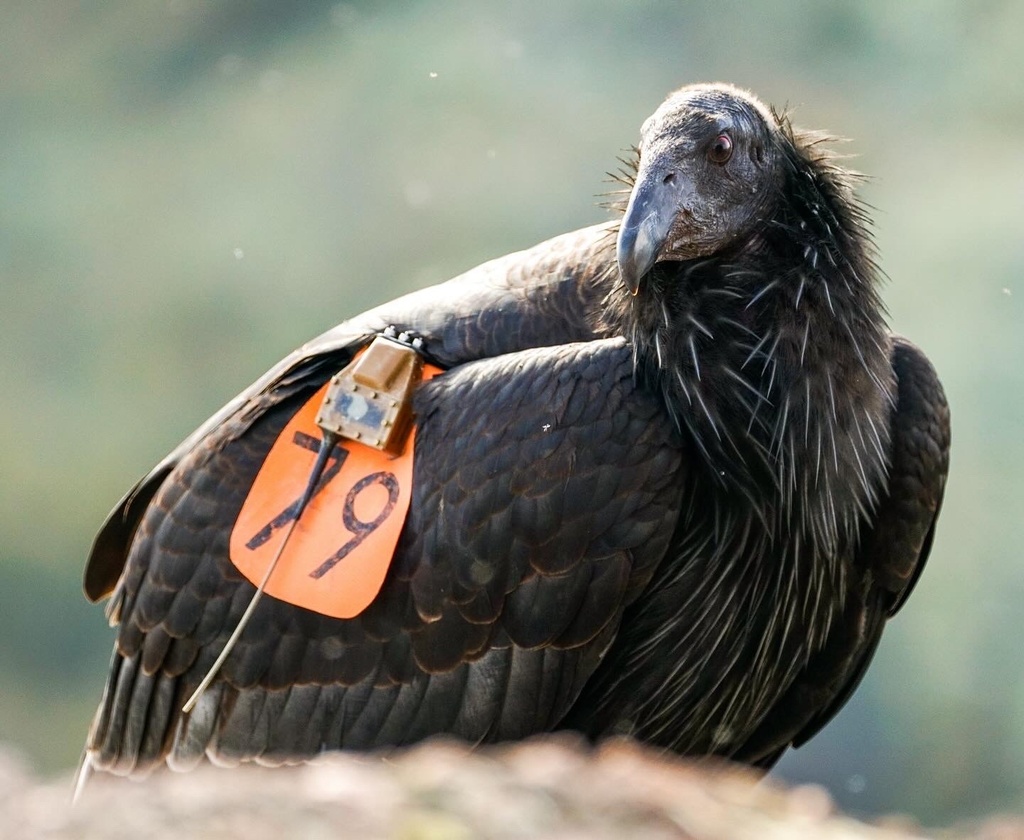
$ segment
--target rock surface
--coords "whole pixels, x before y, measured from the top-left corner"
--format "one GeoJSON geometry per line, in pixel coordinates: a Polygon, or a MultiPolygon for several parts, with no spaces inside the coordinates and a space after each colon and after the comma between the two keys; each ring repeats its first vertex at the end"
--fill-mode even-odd
{"type": "Polygon", "coordinates": [[[927,833],[902,826],[867,825],[835,813],[827,792],[811,785],[787,790],[728,766],[698,767],[658,755],[627,741],[612,742],[594,751],[571,739],[559,738],[470,752],[464,745],[436,742],[387,756],[338,754],[306,766],[276,769],[245,767],[228,770],[208,766],[188,774],[158,773],[138,782],[100,775],[89,780],[79,801],[71,806],[71,780],[35,781],[14,758],[0,751],[0,838],[131,838],[137,840],[192,837],[258,840],[286,837],[421,840],[601,840],[620,837],[641,840],[761,840],[796,838],[881,840],[923,836],[1024,840],[1024,820],[993,822],[972,831],[927,833]]]}

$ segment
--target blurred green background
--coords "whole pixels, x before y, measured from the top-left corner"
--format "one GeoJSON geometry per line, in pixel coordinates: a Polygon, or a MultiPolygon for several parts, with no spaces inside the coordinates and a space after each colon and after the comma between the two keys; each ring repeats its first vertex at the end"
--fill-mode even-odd
{"type": "Polygon", "coordinates": [[[113,502],[148,468],[217,407],[297,344],[350,315],[408,290],[444,279],[486,259],[607,217],[596,205],[616,158],[668,91],[689,81],[725,79],[751,88],[769,101],[796,106],[795,122],[849,136],[856,166],[874,177],[863,193],[874,207],[892,325],[925,347],[944,378],[955,416],[952,478],[931,564],[909,605],[891,626],[866,682],[837,721],[776,771],[785,778],[821,782],[857,814],[903,810],[931,824],[994,809],[1024,807],[1024,566],[1021,562],[1024,452],[1024,142],[1024,4],[1016,2],[695,2],[281,2],[277,0],[3,1],[0,20],[0,740],[17,746],[43,772],[65,771],[75,763],[105,672],[112,632],[79,593],[80,572],[92,535],[113,502]]]}

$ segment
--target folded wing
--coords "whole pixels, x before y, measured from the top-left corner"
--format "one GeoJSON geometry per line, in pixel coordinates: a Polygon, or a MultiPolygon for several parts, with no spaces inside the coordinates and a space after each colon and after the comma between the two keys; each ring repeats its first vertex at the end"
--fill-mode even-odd
{"type": "MultiPolygon", "coordinates": [[[[445,731],[477,742],[515,738],[555,727],[613,640],[623,608],[639,593],[666,549],[679,508],[683,461],[679,441],[657,400],[634,386],[630,349],[615,339],[524,351],[462,365],[421,386],[416,398],[417,438],[412,505],[397,552],[380,596],[356,619],[333,619],[269,597],[264,598],[220,674],[190,716],[180,709],[221,650],[255,590],[227,559],[231,527],[265,454],[288,419],[329,373],[322,368],[289,382],[284,395],[267,392],[267,403],[218,427],[173,466],[144,513],[110,609],[120,627],[107,688],[87,744],[91,765],[117,772],[140,771],[165,759],[185,767],[207,754],[216,760],[290,761],[330,749],[402,744],[445,731]]],[[[323,578],[327,585],[345,586],[341,566],[323,578]]]]}

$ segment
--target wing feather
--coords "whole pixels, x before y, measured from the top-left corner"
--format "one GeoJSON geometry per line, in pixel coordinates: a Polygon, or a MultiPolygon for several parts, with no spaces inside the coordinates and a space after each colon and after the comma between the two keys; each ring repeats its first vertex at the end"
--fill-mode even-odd
{"type": "Polygon", "coordinates": [[[163,485],[141,523],[117,597],[121,603],[118,655],[108,699],[88,748],[96,767],[141,771],[165,758],[175,766],[188,766],[204,754],[228,763],[249,759],[280,764],[324,749],[408,743],[434,733],[449,732],[476,740],[518,737],[556,726],[613,639],[624,606],[664,553],[678,511],[683,459],[677,435],[653,397],[635,388],[630,351],[620,339],[526,351],[460,366],[422,386],[417,395],[417,449],[410,515],[382,593],[363,614],[347,621],[329,618],[266,596],[213,685],[190,715],[183,718],[178,705],[200,681],[255,591],[227,558],[228,533],[264,456],[298,405],[318,388],[326,371],[304,384],[292,380],[288,399],[265,399],[263,415],[248,417],[244,430],[231,422],[187,453],[163,485]],[[609,413],[631,414],[627,422],[610,422],[609,413]],[[608,514],[636,516],[627,527],[608,514]]]}
{"type": "Polygon", "coordinates": [[[593,309],[603,296],[599,287],[614,275],[614,227],[606,223],[556,237],[527,250],[493,260],[437,286],[412,293],[342,323],[299,348],[220,409],[148,473],[118,502],[99,530],[86,565],[83,587],[89,600],[98,601],[112,593],[123,570],[138,526],[167,478],[187,456],[211,437],[222,439],[225,426],[232,426],[238,435],[275,404],[287,399],[323,370],[339,370],[371,336],[391,326],[423,335],[436,361],[445,367],[534,347],[593,339],[593,309]]]}

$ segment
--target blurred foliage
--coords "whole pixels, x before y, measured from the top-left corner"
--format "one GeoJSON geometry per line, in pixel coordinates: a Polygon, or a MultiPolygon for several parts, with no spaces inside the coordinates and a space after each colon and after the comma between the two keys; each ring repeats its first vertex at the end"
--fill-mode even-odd
{"type": "Polygon", "coordinates": [[[894,329],[910,335],[930,353],[946,383],[954,413],[954,471],[932,561],[914,597],[887,634],[871,673],[847,709],[826,732],[782,762],[781,775],[826,783],[844,805],[862,814],[904,809],[929,823],[1024,804],[1023,568],[1016,556],[1023,541],[1024,277],[1024,85],[1024,5],[1004,0],[746,4],[594,0],[328,3],[222,0],[68,3],[51,0],[7,0],[0,9],[0,633],[0,739],[16,743],[45,770],[72,766],[102,684],[111,637],[100,612],[77,594],[81,569],[93,533],[118,495],[192,428],[288,350],[350,314],[503,253],[606,217],[596,206],[605,175],[667,91],[691,80],[725,79],[751,88],[773,103],[795,105],[795,122],[857,138],[847,147],[867,174],[894,329]]]}

